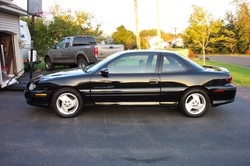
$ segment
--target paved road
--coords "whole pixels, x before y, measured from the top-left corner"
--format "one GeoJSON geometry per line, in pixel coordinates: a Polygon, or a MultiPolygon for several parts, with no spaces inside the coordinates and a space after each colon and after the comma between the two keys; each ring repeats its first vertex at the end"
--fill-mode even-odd
{"type": "Polygon", "coordinates": [[[209,59],[213,60],[220,61],[228,63],[240,65],[245,66],[250,68],[250,56],[233,56],[217,55],[212,55],[214,56],[209,56],[208,55],[209,59]]]}
{"type": "Polygon", "coordinates": [[[79,117],[68,119],[61,118],[49,109],[34,107],[26,105],[22,92],[6,91],[0,92],[0,162],[2,166],[21,165],[34,165],[38,166],[47,165],[124,165],[198,165],[219,165],[223,166],[238,165],[250,165],[250,132],[249,128],[250,120],[250,88],[239,87],[235,103],[230,104],[210,109],[202,118],[188,118],[179,113],[177,109],[164,107],[89,107],[79,117]]]}

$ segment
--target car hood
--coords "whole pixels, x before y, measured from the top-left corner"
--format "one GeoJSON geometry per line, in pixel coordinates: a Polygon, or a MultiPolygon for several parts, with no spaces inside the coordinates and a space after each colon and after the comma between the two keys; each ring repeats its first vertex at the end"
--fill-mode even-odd
{"type": "Polygon", "coordinates": [[[76,77],[81,75],[81,76],[86,74],[88,73],[85,73],[83,69],[79,68],[73,68],[75,69],[70,69],[54,72],[42,75],[41,77],[40,75],[40,80],[48,80],[57,79],[71,77],[76,77]]]}

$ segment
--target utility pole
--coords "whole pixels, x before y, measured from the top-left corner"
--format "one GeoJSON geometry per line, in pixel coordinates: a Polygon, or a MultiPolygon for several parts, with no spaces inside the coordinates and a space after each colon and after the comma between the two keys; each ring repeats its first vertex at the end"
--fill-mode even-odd
{"type": "Polygon", "coordinates": [[[136,37],[137,49],[141,49],[140,42],[140,37],[138,25],[138,9],[137,0],[134,0],[134,4],[135,16],[136,30],[136,37]]]}
{"type": "Polygon", "coordinates": [[[158,45],[158,49],[162,48],[161,47],[161,39],[160,24],[160,15],[159,4],[159,0],[156,1],[157,4],[156,5],[157,19],[157,35],[158,43],[157,41],[158,45]]]}

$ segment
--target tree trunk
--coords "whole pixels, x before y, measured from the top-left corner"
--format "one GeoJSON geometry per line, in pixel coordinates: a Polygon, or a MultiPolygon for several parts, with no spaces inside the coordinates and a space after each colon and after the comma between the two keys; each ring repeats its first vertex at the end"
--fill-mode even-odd
{"type": "Polygon", "coordinates": [[[203,65],[207,64],[206,63],[206,58],[205,51],[205,47],[202,47],[203,57],[203,65]]]}

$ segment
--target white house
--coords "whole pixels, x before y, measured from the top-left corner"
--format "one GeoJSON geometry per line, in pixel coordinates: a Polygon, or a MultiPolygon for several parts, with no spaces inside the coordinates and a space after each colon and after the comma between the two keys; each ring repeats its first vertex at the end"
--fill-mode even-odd
{"type": "Polygon", "coordinates": [[[176,47],[184,47],[184,40],[181,38],[179,37],[175,39],[171,42],[172,47],[174,44],[175,46],[176,47]]]}
{"type": "Polygon", "coordinates": [[[163,49],[169,47],[169,44],[166,42],[161,38],[159,39],[160,41],[160,48],[158,48],[158,37],[156,36],[152,37],[150,37],[146,39],[148,42],[150,49],[163,49]]]}

